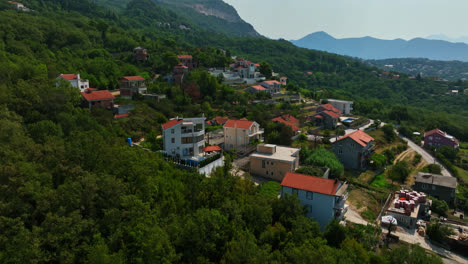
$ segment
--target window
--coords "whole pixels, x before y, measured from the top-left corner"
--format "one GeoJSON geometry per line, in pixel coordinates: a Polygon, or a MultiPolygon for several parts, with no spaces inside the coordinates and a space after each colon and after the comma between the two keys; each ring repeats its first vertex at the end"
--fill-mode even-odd
{"type": "Polygon", "coordinates": [[[268,171],[266,171],[266,175],[268,175],[268,171]]]}
{"type": "Polygon", "coordinates": [[[307,199],[309,200],[313,200],[313,192],[307,191],[306,196],[307,199]]]}
{"type": "Polygon", "coordinates": [[[338,151],[339,154],[342,154],[343,152],[342,148],[339,148],[338,151]]]}
{"type": "Polygon", "coordinates": [[[434,138],[431,136],[429,136],[429,140],[432,140],[434,138]]]}
{"type": "Polygon", "coordinates": [[[432,190],[436,190],[436,186],[434,185],[432,185],[432,190]]]}
{"type": "Polygon", "coordinates": [[[427,187],[427,184],[422,184],[421,187],[423,189],[427,189],[428,185],[427,187]]]}
{"type": "Polygon", "coordinates": [[[262,160],[262,168],[265,168],[265,162],[266,161],[262,160]]]}
{"type": "Polygon", "coordinates": [[[312,205],[305,205],[306,211],[307,209],[307,214],[311,214],[312,212],[312,205]]]}
{"type": "Polygon", "coordinates": [[[175,143],[175,138],[171,138],[171,143],[175,143]]]}
{"type": "Polygon", "coordinates": [[[298,189],[294,188],[292,190],[292,194],[298,195],[298,189]]]}
{"type": "Polygon", "coordinates": [[[175,132],[175,130],[173,129],[171,129],[171,134],[174,134],[175,132]]]}
{"type": "Polygon", "coordinates": [[[274,163],[272,162],[270,162],[270,165],[274,165],[274,163]]]}

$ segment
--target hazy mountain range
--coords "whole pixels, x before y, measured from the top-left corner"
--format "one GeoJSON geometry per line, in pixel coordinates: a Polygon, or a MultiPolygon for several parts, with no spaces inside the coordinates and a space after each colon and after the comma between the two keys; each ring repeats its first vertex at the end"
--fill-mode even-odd
{"type": "Polygon", "coordinates": [[[462,43],[454,43],[442,40],[436,40],[420,38],[415,38],[407,41],[402,39],[386,40],[371,37],[353,38],[347,38],[337,39],[322,31],[310,34],[298,40],[290,41],[300,47],[325,51],[342,55],[357,57],[364,59],[410,58],[426,58],[434,60],[441,60],[445,61],[450,60],[468,61],[468,44],[462,43]]]}
{"type": "Polygon", "coordinates": [[[435,35],[431,35],[426,37],[427,39],[438,40],[443,40],[456,43],[462,42],[463,43],[467,43],[468,45],[468,36],[456,37],[456,38],[445,36],[447,35],[441,34],[437,34],[435,35]]]}

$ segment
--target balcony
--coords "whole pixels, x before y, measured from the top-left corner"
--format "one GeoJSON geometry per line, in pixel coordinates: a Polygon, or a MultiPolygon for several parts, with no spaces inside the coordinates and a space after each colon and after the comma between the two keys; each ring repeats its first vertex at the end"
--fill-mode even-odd
{"type": "Polygon", "coordinates": [[[255,136],[264,134],[264,130],[262,129],[261,129],[256,132],[252,133],[247,136],[251,137],[254,137],[255,136]]]}
{"type": "Polygon", "coordinates": [[[346,213],[348,209],[348,205],[343,206],[345,207],[339,209],[335,209],[335,218],[339,220],[343,218],[346,213]]]}
{"type": "Polygon", "coordinates": [[[204,130],[196,129],[184,129],[186,130],[181,130],[181,133],[184,134],[192,134],[192,136],[204,136],[205,132],[204,130]]]}

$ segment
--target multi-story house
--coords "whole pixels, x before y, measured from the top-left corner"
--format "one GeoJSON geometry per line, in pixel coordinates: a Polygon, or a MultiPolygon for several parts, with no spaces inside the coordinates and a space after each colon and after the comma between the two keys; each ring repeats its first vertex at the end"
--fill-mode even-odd
{"type": "Polygon", "coordinates": [[[181,86],[183,84],[184,80],[188,73],[189,69],[188,67],[182,64],[180,64],[176,66],[175,65],[172,76],[174,84],[177,86],[181,86]]]}
{"type": "Polygon", "coordinates": [[[180,63],[181,64],[187,67],[190,72],[194,67],[195,69],[195,64],[194,64],[192,55],[179,55],[177,56],[180,63]]]}
{"type": "Polygon", "coordinates": [[[285,176],[281,183],[281,197],[287,194],[292,195],[297,195],[300,202],[307,210],[306,217],[311,217],[320,224],[322,231],[332,219],[342,219],[347,210],[347,206],[345,202],[348,196],[347,190],[348,186],[347,182],[342,182],[336,179],[329,179],[289,172],[285,176]]]}
{"type": "Polygon", "coordinates": [[[115,97],[107,90],[97,90],[93,88],[88,88],[90,89],[86,89],[86,91],[81,93],[83,97],[83,107],[87,107],[91,110],[93,108],[97,108],[97,107],[110,109],[113,108],[113,105],[115,97]]]}
{"type": "Polygon", "coordinates": [[[123,77],[120,81],[121,82],[120,87],[120,96],[123,98],[128,99],[132,99],[135,95],[140,94],[146,94],[147,90],[147,89],[144,78],[140,76],[125,76],[127,77],[123,77]]]}
{"type": "Polygon", "coordinates": [[[80,74],[59,74],[61,75],[57,77],[57,84],[56,82],[57,88],[60,84],[60,79],[68,81],[71,85],[72,86],[77,88],[80,89],[80,92],[85,92],[86,89],[90,88],[89,85],[89,80],[80,78],[80,74]]]}
{"type": "Polygon", "coordinates": [[[246,119],[236,120],[230,120],[225,123],[224,127],[224,149],[227,150],[235,149],[240,150],[247,147],[251,143],[257,140],[261,142],[264,131],[260,129],[260,125],[254,121],[250,121],[246,119]]]}
{"type": "Polygon", "coordinates": [[[287,85],[287,77],[281,77],[280,80],[281,85],[287,85]]]}
{"type": "Polygon", "coordinates": [[[424,136],[424,147],[435,147],[437,148],[441,146],[448,146],[454,148],[459,148],[459,144],[458,140],[454,138],[454,137],[447,134],[447,133],[436,128],[432,130],[425,133],[424,136]]]}
{"type": "Polygon", "coordinates": [[[136,47],[133,51],[133,53],[135,60],[140,61],[144,61],[148,60],[149,56],[150,56],[146,49],[141,47],[136,47]]]}
{"type": "Polygon", "coordinates": [[[274,94],[282,92],[281,91],[281,83],[275,80],[272,80],[268,81],[264,81],[259,84],[268,90],[267,91],[271,94],[274,94]]]}
{"type": "Polygon", "coordinates": [[[198,156],[201,157],[203,153],[203,148],[205,145],[205,141],[204,137],[205,133],[205,115],[199,118],[181,118],[177,117],[172,119],[166,123],[162,125],[163,143],[163,149],[166,153],[166,154],[184,159],[190,159],[190,157],[198,156]]]}
{"type": "Polygon", "coordinates": [[[275,180],[282,181],[287,172],[294,172],[299,166],[299,153],[300,149],[296,148],[286,147],[269,144],[258,144],[256,152],[250,155],[250,172],[252,175],[256,175],[275,180]]]}
{"type": "Polygon", "coordinates": [[[317,107],[316,112],[319,113],[325,111],[331,111],[341,116],[343,113],[342,111],[337,108],[333,105],[329,103],[325,104],[323,104],[317,107]]]}
{"type": "Polygon", "coordinates": [[[314,121],[316,126],[318,126],[322,127],[326,129],[333,129],[337,126],[339,121],[340,115],[333,111],[327,110],[326,110],[311,116],[314,121]]]}
{"type": "Polygon", "coordinates": [[[333,151],[337,157],[340,161],[345,167],[358,170],[362,170],[366,169],[369,162],[369,159],[373,152],[373,143],[374,139],[366,133],[358,129],[357,131],[342,137],[333,143],[332,146],[333,151]]]}
{"type": "Polygon", "coordinates": [[[334,107],[339,110],[344,114],[346,115],[350,114],[353,109],[353,103],[352,101],[348,101],[333,99],[327,99],[328,103],[329,104],[330,104],[334,107]]]}
{"type": "Polygon", "coordinates": [[[441,175],[422,172],[419,172],[415,177],[415,182],[412,188],[416,191],[425,193],[440,200],[446,201],[449,205],[454,203],[455,199],[457,184],[457,179],[454,177],[449,177],[441,175]]]}

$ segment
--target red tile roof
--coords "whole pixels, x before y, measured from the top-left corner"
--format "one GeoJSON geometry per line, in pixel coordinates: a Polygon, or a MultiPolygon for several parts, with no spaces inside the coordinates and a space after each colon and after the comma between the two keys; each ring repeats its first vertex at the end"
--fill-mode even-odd
{"type": "Polygon", "coordinates": [[[280,84],[278,81],[274,80],[269,80],[271,81],[265,81],[261,83],[265,83],[269,85],[276,84],[280,84]]]}
{"type": "Polygon", "coordinates": [[[183,119],[179,119],[175,118],[171,120],[162,125],[163,130],[165,130],[170,128],[174,126],[183,122],[183,119]]]}
{"type": "Polygon", "coordinates": [[[334,112],[329,110],[326,110],[320,113],[325,113],[333,117],[334,118],[339,118],[340,116],[340,115],[334,112]]]}
{"type": "Polygon", "coordinates": [[[127,114],[118,114],[114,115],[114,119],[117,119],[126,117],[130,116],[130,113],[125,113],[127,114]]]}
{"type": "Polygon", "coordinates": [[[228,117],[224,117],[218,116],[214,118],[214,120],[217,124],[221,124],[222,125],[226,123],[229,119],[228,117]]]}
{"type": "Polygon", "coordinates": [[[282,186],[314,192],[329,195],[335,195],[335,194],[340,183],[340,181],[312,176],[297,173],[287,172],[281,184],[282,186]]]}
{"type": "Polygon", "coordinates": [[[83,92],[81,93],[84,98],[88,101],[95,101],[108,100],[112,100],[116,98],[107,90],[99,90],[101,91],[97,91],[83,92]]]}
{"type": "Polygon", "coordinates": [[[221,148],[218,146],[208,146],[204,148],[203,149],[204,152],[221,151],[221,148]]]}
{"type": "Polygon", "coordinates": [[[349,137],[362,146],[365,147],[369,142],[375,140],[371,136],[364,132],[360,130],[358,130],[345,136],[337,140],[338,141],[342,140],[349,137]]]}
{"type": "Polygon", "coordinates": [[[132,81],[139,80],[146,80],[143,77],[139,76],[126,76],[121,79],[122,80],[132,81]]]}
{"type": "Polygon", "coordinates": [[[250,87],[254,88],[256,90],[267,90],[267,89],[260,85],[254,85],[250,87]]]}
{"type": "Polygon", "coordinates": [[[324,117],[320,114],[315,114],[314,117],[317,118],[322,118],[324,117]]]}
{"type": "Polygon", "coordinates": [[[298,125],[300,121],[293,116],[289,114],[286,114],[272,119],[273,122],[280,122],[285,124],[286,125],[290,126],[293,131],[298,131],[299,129],[298,125]]]}
{"type": "Polygon", "coordinates": [[[342,112],[331,104],[327,103],[329,104],[325,104],[318,106],[321,107],[322,107],[326,109],[334,112],[337,113],[341,114],[342,112]]]}
{"type": "Polygon", "coordinates": [[[434,134],[438,134],[444,137],[445,137],[446,133],[437,128],[434,129],[427,132],[425,132],[424,137],[429,136],[434,134]]]}
{"type": "Polygon", "coordinates": [[[192,55],[177,55],[178,59],[192,59],[193,58],[192,55]]]}
{"type": "Polygon", "coordinates": [[[85,89],[85,91],[96,91],[99,89],[93,88],[89,88],[85,89]]]}
{"type": "Polygon", "coordinates": [[[235,128],[248,129],[253,125],[254,121],[250,121],[245,119],[237,120],[230,120],[232,119],[228,120],[224,126],[224,127],[235,128]]]}
{"type": "Polygon", "coordinates": [[[287,79],[287,77],[282,77],[279,79],[287,79]]]}
{"type": "Polygon", "coordinates": [[[73,80],[77,79],[77,74],[61,74],[60,76],[67,80],[73,80]]]}

